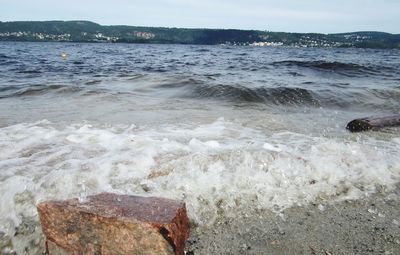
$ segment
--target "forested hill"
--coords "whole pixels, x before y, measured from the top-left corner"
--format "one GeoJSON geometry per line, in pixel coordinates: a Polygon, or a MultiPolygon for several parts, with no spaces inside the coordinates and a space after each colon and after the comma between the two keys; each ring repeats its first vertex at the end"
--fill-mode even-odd
{"type": "Polygon", "coordinates": [[[206,44],[210,45],[217,44],[240,45],[269,46],[319,47],[349,47],[372,48],[396,48],[400,49],[400,35],[380,32],[356,32],[336,34],[300,33],[292,33],[249,30],[225,29],[197,29],[175,28],[148,27],[128,26],[104,26],[88,21],[18,21],[14,22],[0,22],[0,41],[52,41],[75,42],[104,42],[151,43],[197,44],[206,44]]]}

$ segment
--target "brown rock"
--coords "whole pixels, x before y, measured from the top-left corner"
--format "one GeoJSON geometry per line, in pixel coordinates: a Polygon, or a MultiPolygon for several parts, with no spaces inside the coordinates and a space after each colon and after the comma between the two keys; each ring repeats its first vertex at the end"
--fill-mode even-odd
{"type": "Polygon", "coordinates": [[[51,255],[56,254],[149,254],[170,254],[183,255],[186,241],[189,235],[189,222],[184,203],[162,198],[121,195],[105,193],[87,197],[87,201],[81,203],[77,198],[64,201],[48,201],[40,203],[37,207],[43,231],[47,239],[46,243],[47,253],[51,255]]]}

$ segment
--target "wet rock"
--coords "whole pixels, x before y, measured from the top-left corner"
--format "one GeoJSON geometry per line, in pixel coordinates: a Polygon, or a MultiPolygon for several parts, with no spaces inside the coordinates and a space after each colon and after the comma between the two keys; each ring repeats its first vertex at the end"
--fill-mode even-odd
{"type": "Polygon", "coordinates": [[[186,208],[184,203],[162,198],[121,195],[106,193],[102,193],[94,196],[89,196],[85,202],[79,202],[78,198],[62,201],[49,201],[41,203],[37,206],[43,231],[47,239],[46,244],[48,254],[152,254],[172,254],[183,255],[186,241],[189,235],[189,222],[186,212],[186,208]]]}

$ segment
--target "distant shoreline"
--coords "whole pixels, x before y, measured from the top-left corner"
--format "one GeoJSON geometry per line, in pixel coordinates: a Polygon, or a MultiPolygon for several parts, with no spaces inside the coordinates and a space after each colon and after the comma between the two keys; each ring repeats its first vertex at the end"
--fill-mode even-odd
{"type": "Polygon", "coordinates": [[[147,27],[135,26],[103,26],[93,22],[87,21],[13,21],[11,22],[0,22],[0,41],[56,42],[91,43],[136,43],[169,44],[210,45],[231,45],[246,46],[273,47],[278,46],[301,47],[336,48],[364,48],[387,49],[400,49],[400,34],[393,34],[381,32],[356,32],[332,34],[275,32],[255,30],[224,29],[176,28],[147,27]]]}

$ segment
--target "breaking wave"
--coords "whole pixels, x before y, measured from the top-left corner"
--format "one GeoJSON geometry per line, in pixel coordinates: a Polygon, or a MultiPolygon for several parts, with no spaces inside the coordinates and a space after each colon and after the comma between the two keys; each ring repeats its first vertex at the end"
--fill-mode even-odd
{"type": "Polygon", "coordinates": [[[394,71],[394,69],[390,67],[369,65],[365,65],[353,63],[347,63],[335,61],[330,62],[328,61],[319,61],[321,60],[313,61],[306,61],[288,60],[283,61],[277,61],[272,63],[273,66],[298,67],[304,68],[308,68],[319,71],[336,73],[342,75],[351,77],[355,77],[363,75],[383,75],[389,72],[394,71]]]}
{"type": "Polygon", "coordinates": [[[22,87],[22,88],[14,86],[0,87],[0,99],[5,98],[19,97],[23,97],[36,96],[45,94],[50,93],[62,94],[73,93],[80,91],[81,91],[81,88],[75,86],[57,85],[35,85],[37,86],[22,87]]]}
{"type": "Polygon", "coordinates": [[[318,105],[319,103],[317,99],[313,95],[314,93],[306,89],[300,88],[279,87],[275,88],[251,88],[238,85],[235,86],[231,85],[203,85],[195,85],[189,93],[185,94],[186,97],[200,98],[221,99],[236,102],[265,103],[279,105],[318,105]]]}

